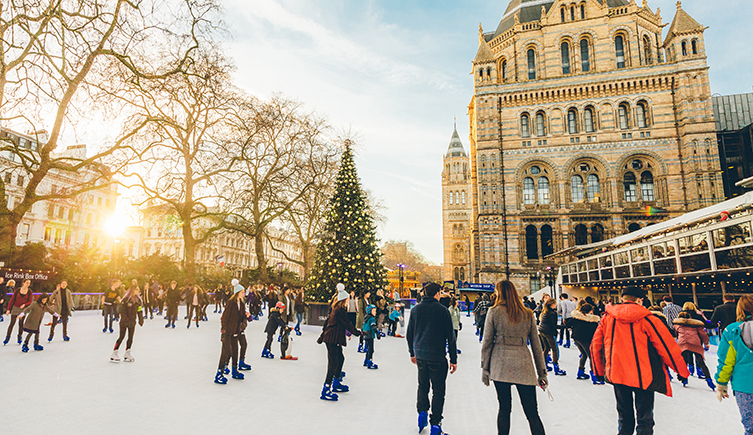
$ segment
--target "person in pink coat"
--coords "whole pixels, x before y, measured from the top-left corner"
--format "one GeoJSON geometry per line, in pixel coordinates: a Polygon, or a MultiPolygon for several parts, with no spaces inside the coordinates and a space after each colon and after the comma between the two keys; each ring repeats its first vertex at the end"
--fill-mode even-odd
{"type": "MultiPolygon", "coordinates": [[[[706,365],[704,358],[705,347],[709,345],[709,338],[704,326],[704,322],[691,318],[690,314],[683,311],[678,316],[673,322],[673,326],[677,334],[678,344],[682,352],[683,357],[691,374],[694,372],[694,366],[697,367],[697,374],[699,379],[706,379],[709,386],[712,390],[716,390],[708,368],[706,365]]],[[[687,379],[682,383],[687,386],[687,379]]]]}

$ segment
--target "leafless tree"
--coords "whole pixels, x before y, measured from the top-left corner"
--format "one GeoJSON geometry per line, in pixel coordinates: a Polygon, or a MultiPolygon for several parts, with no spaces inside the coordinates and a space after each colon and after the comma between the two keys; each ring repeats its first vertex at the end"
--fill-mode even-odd
{"type": "Polygon", "coordinates": [[[128,68],[133,81],[168,77],[184,69],[187,59],[199,44],[203,30],[213,28],[207,19],[217,9],[211,0],[183,2],[169,6],[158,0],[11,0],[0,2],[0,121],[5,128],[30,133],[30,141],[7,135],[0,136],[0,156],[5,174],[0,179],[0,250],[10,250],[15,244],[17,227],[24,215],[38,202],[71,199],[91,190],[108,187],[114,182],[113,173],[119,171],[129,155],[129,139],[143,128],[144,124],[132,124],[114,139],[102,145],[92,154],[86,156],[56,152],[64,131],[104,102],[99,99],[98,84],[108,80],[118,67],[128,68]],[[67,189],[54,192],[43,189],[44,180],[55,172],[79,180],[67,189]],[[10,186],[5,180],[19,179],[23,181],[10,186]],[[12,208],[8,203],[8,196],[17,198],[12,208]]]}

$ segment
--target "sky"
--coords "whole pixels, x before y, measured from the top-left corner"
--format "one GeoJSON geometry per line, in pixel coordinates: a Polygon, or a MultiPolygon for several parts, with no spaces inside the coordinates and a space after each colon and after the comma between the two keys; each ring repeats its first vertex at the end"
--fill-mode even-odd
{"type": "MultiPolygon", "coordinates": [[[[363,185],[385,203],[387,222],[378,230],[381,240],[408,240],[428,259],[436,264],[442,264],[441,170],[443,156],[450,142],[455,117],[459,133],[467,152],[469,144],[467,108],[473,93],[471,63],[477,51],[479,22],[488,32],[496,28],[509,1],[387,0],[223,0],[229,37],[224,46],[236,65],[235,80],[237,85],[262,98],[277,93],[301,102],[305,108],[326,116],[334,127],[357,132],[360,144],[356,161],[363,185]]],[[[752,0],[686,0],[682,7],[700,23],[710,28],[704,33],[713,94],[751,93],[753,84],[753,59],[748,27],[753,8],[752,0]]],[[[652,10],[661,7],[663,20],[669,25],[676,11],[675,0],[650,0],[652,10]]]]}

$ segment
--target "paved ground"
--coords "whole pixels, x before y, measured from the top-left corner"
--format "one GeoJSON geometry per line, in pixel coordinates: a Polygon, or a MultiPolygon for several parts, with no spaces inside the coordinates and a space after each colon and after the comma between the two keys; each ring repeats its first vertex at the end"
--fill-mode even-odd
{"type": "MultiPolygon", "coordinates": [[[[415,388],[416,371],[409,361],[404,340],[389,337],[377,342],[375,360],[381,369],[371,372],[362,367],[363,358],[355,340],[346,349],[346,380],[353,392],[342,394],[339,403],[328,403],[318,399],[326,367],[326,350],[315,342],[321,329],[307,326],[302,337],[295,338],[293,352],[301,360],[287,361],[260,359],[266,318],[249,326],[249,362],[254,368],[243,382],[230,379],[225,387],[212,383],[220,350],[218,315],[210,312],[210,320],[197,329],[186,330],[184,321],[174,330],[165,330],[163,319],[147,321],[143,328],[137,328],[133,352],[136,363],[110,364],[108,360],[117,334],[101,333],[101,315],[88,312],[76,312],[70,323],[71,342],[61,342],[60,329],[54,342],[46,343],[47,326],[43,333],[44,352],[23,353],[15,342],[0,348],[0,371],[3,377],[0,399],[0,426],[3,434],[203,434],[230,431],[265,434],[325,434],[330,435],[377,434],[416,434],[415,388]]],[[[616,413],[612,388],[576,380],[578,350],[564,348],[562,367],[568,371],[568,377],[550,379],[554,403],[539,391],[539,408],[548,434],[616,434],[616,413]]],[[[473,334],[472,319],[464,317],[458,372],[449,378],[444,428],[452,435],[495,435],[497,405],[495,393],[480,382],[479,344],[473,334]]],[[[688,389],[673,381],[675,398],[656,397],[656,434],[743,434],[734,399],[719,403],[704,382],[692,377],[688,389]]],[[[513,435],[530,433],[516,397],[513,412],[513,435]]],[[[715,354],[707,353],[707,358],[715,365],[715,354]]],[[[279,356],[279,345],[275,343],[273,351],[279,356]]],[[[8,320],[0,324],[3,332],[8,320]]]]}

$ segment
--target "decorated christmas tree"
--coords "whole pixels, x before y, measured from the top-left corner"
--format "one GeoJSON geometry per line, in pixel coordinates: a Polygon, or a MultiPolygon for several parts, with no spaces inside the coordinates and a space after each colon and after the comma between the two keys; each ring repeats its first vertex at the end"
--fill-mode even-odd
{"type": "Polygon", "coordinates": [[[372,292],[386,285],[386,272],[381,263],[381,252],[377,245],[376,228],[370,214],[364,193],[361,188],[350,146],[346,146],[337,177],[333,196],[330,200],[326,223],[323,234],[316,251],[315,260],[308,284],[308,299],[317,302],[328,302],[334,294],[336,285],[341,282],[345,285],[347,291],[355,290],[358,294],[369,288],[372,292]]]}

